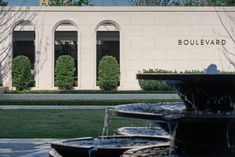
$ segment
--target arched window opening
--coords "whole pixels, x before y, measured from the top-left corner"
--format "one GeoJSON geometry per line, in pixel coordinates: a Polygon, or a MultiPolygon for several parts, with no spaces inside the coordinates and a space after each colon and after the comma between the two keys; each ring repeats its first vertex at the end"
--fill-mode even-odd
{"type": "Polygon", "coordinates": [[[69,55],[73,57],[75,62],[75,72],[74,76],[75,78],[75,82],[76,82],[74,86],[77,86],[78,76],[78,62],[77,60],[78,56],[77,52],[78,48],[78,42],[77,29],[73,24],[66,22],[62,23],[56,28],[54,35],[54,68],[56,64],[56,60],[57,60],[59,56],[64,55],[69,55]]]}
{"type": "Polygon", "coordinates": [[[16,56],[22,55],[28,57],[30,61],[31,65],[31,71],[33,79],[34,81],[35,73],[35,31],[34,27],[31,22],[27,21],[23,21],[16,25],[16,26],[13,31],[13,40],[12,38],[13,44],[12,43],[13,49],[13,58],[18,57],[16,56]]]}
{"type": "Polygon", "coordinates": [[[105,22],[98,27],[96,34],[96,73],[96,77],[98,80],[98,70],[99,62],[102,58],[103,57],[107,55],[115,57],[117,60],[119,64],[120,62],[120,33],[118,27],[114,24],[110,22],[105,22]]]}

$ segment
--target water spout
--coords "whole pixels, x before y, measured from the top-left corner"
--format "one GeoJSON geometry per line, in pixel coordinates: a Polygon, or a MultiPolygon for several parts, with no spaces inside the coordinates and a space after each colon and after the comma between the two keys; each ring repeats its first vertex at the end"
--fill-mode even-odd
{"type": "Polygon", "coordinates": [[[104,137],[104,136],[108,136],[108,127],[109,113],[109,109],[107,109],[105,110],[104,123],[102,133],[102,134],[101,138],[102,136],[102,141],[104,137]]]}
{"type": "Polygon", "coordinates": [[[175,149],[175,142],[176,136],[176,132],[178,125],[178,123],[173,123],[175,124],[169,123],[167,123],[169,128],[169,132],[171,136],[170,137],[170,153],[172,154],[175,149]]]}
{"type": "Polygon", "coordinates": [[[232,124],[229,124],[226,129],[226,136],[227,142],[227,146],[230,150],[232,148],[231,143],[231,139],[229,133],[230,130],[232,126],[232,124]]]}

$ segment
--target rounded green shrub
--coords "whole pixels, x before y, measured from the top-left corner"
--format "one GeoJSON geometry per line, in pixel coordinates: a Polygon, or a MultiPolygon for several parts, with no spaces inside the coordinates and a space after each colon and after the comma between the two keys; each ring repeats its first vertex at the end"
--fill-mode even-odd
{"type": "Polygon", "coordinates": [[[31,67],[30,60],[29,61],[28,57],[20,55],[20,56],[15,57],[12,62],[12,85],[16,87],[17,90],[21,90],[26,89],[32,85],[33,83],[31,71],[31,67]]]}
{"type": "Polygon", "coordinates": [[[72,89],[75,84],[75,79],[74,75],[75,71],[75,63],[73,57],[72,57],[68,55],[63,55],[59,57],[58,58],[56,62],[55,73],[55,85],[59,87],[61,89],[65,89],[67,90],[72,89]]]}
{"type": "MultiPolygon", "coordinates": [[[[138,80],[140,86],[142,90],[169,90],[170,88],[161,81],[155,80],[138,80]]],[[[169,71],[161,69],[145,69],[144,68],[143,73],[172,73],[172,71],[169,71]]]]}
{"type": "Polygon", "coordinates": [[[100,89],[107,90],[111,90],[116,89],[120,80],[120,68],[118,63],[115,57],[109,56],[105,56],[100,60],[98,70],[98,84],[100,88],[100,89]]]}

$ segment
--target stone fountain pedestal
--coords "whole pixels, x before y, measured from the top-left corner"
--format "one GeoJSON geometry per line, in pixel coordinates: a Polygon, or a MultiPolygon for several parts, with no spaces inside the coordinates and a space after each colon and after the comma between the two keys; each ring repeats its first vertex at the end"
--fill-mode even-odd
{"type": "MultiPolygon", "coordinates": [[[[201,156],[209,155],[224,156],[230,155],[235,156],[235,149],[234,151],[235,143],[235,112],[234,114],[235,106],[235,74],[227,74],[217,73],[215,74],[137,74],[137,79],[152,80],[164,80],[166,84],[175,90],[181,98],[186,107],[185,111],[177,118],[171,122],[171,118],[165,119],[170,123],[173,140],[174,153],[178,155],[201,156]]],[[[164,119],[167,114],[166,114],[160,118],[164,119]]]]}

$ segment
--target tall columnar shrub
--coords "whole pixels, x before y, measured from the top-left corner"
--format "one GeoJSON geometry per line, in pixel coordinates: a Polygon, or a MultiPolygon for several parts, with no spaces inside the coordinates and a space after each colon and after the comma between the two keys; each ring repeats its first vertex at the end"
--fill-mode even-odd
{"type": "Polygon", "coordinates": [[[98,70],[98,84],[100,88],[100,89],[107,90],[112,90],[116,88],[117,88],[118,84],[120,80],[120,68],[118,63],[115,57],[109,56],[105,56],[100,60],[98,70]]]}
{"type": "Polygon", "coordinates": [[[68,89],[66,90],[72,89],[75,83],[75,79],[74,75],[75,71],[75,63],[73,57],[72,57],[68,55],[63,55],[59,57],[58,58],[56,62],[55,73],[55,85],[62,89],[68,89]]]}
{"type": "MultiPolygon", "coordinates": [[[[142,90],[169,90],[169,89],[162,81],[154,80],[138,80],[140,86],[142,90]]],[[[144,68],[143,73],[172,73],[172,71],[169,71],[161,69],[145,69],[144,68]]]]}
{"type": "Polygon", "coordinates": [[[32,79],[31,68],[30,59],[29,61],[28,57],[20,55],[20,56],[15,57],[12,62],[12,85],[16,87],[16,89],[21,90],[26,89],[32,85],[33,80],[32,79]]]}

